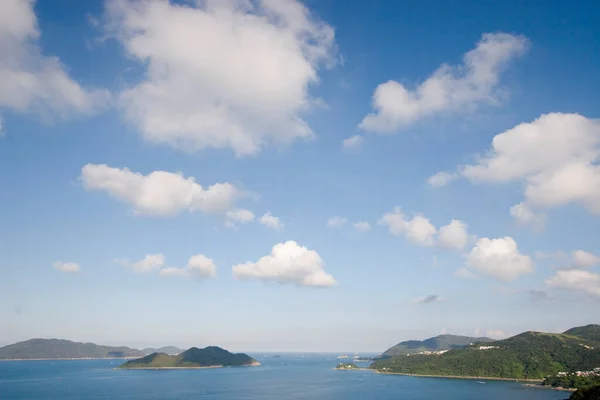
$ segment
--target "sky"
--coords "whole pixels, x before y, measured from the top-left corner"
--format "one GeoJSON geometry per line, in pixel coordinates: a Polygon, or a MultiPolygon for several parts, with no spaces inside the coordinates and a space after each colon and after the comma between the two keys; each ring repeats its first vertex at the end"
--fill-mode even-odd
{"type": "Polygon", "coordinates": [[[528,330],[559,332],[574,326],[600,322],[600,27],[600,4],[592,1],[569,2],[391,1],[204,0],[179,2],[118,0],[96,1],[50,1],[5,0],[0,3],[0,346],[37,336],[136,347],[175,345],[180,347],[218,345],[234,351],[382,351],[398,342],[448,333],[502,338],[528,330]]]}

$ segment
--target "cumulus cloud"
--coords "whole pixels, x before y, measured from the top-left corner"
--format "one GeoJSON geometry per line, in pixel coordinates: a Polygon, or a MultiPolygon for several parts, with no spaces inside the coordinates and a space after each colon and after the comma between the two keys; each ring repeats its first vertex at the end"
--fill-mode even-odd
{"type": "Polygon", "coordinates": [[[327,226],[330,228],[337,228],[341,227],[347,223],[347,219],[342,217],[334,216],[335,217],[330,217],[327,222],[327,226]]]}
{"type": "Polygon", "coordinates": [[[435,303],[443,301],[438,295],[426,295],[428,296],[421,297],[412,301],[411,302],[411,303],[416,304],[428,304],[435,303]]]}
{"type": "Polygon", "coordinates": [[[213,260],[201,254],[199,254],[194,256],[190,257],[186,266],[182,268],[172,267],[168,267],[162,268],[159,272],[159,276],[176,276],[196,278],[207,278],[216,276],[216,266],[213,261],[213,260]]]}
{"type": "Polygon", "coordinates": [[[107,105],[110,97],[107,91],[84,88],[70,77],[57,57],[43,55],[39,45],[41,35],[34,10],[34,1],[26,0],[2,0],[0,4],[0,109],[5,108],[18,113],[36,113],[46,120],[52,119],[56,116],[63,118],[75,114],[90,114],[107,105]]]}
{"type": "Polygon", "coordinates": [[[555,275],[549,278],[545,281],[546,285],[551,288],[561,289],[576,292],[580,294],[588,295],[600,298],[600,274],[585,270],[570,269],[572,270],[558,270],[555,275]]]}
{"type": "Polygon", "coordinates": [[[511,213],[519,220],[538,223],[539,214],[534,213],[536,209],[555,207],[570,204],[582,204],[591,214],[600,215],[600,127],[600,120],[589,119],[577,114],[552,113],[541,116],[532,122],[522,123],[494,137],[491,148],[472,165],[465,165],[458,168],[459,174],[475,183],[495,183],[519,181],[524,183],[524,201],[511,209],[511,213]]]}
{"type": "Polygon", "coordinates": [[[194,177],[186,177],[181,173],[174,173],[163,171],[154,171],[147,175],[130,171],[128,168],[113,168],[106,165],[88,164],[82,168],[80,177],[86,189],[104,191],[112,197],[132,206],[137,213],[147,215],[167,216],[177,214],[183,211],[213,213],[224,212],[232,208],[234,203],[243,193],[231,183],[217,183],[205,188],[196,182],[194,177]]]}
{"type": "Polygon", "coordinates": [[[468,244],[469,240],[469,236],[467,232],[467,225],[462,221],[453,219],[449,224],[440,228],[438,233],[440,246],[445,248],[457,250],[461,250],[468,244]]]}
{"type": "Polygon", "coordinates": [[[500,75],[507,63],[525,51],[528,42],[525,37],[502,33],[485,33],[475,48],[464,55],[463,64],[455,67],[444,64],[440,67],[426,80],[412,90],[393,80],[380,84],[376,89],[373,96],[373,107],[375,111],[365,117],[359,126],[363,130],[382,133],[394,131],[427,117],[444,112],[461,111],[467,108],[471,108],[481,103],[494,103],[499,100],[498,89],[500,75]]]}
{"type": "Polygon", "coordinates": [[[460,176],[457,173],[439,172],[429,178],[427,181],[432,187],[437,188],[442,187],[446,185],[460,176]]]}
{"type": "Polygon", "coordinates": [[[409,219],[406,218],[400,207],[395,207],[392,212],[387,213],[382,216],[378,222],[379,225],[387,226],[391,234],[396,236],[405,235],[407,239],[417,244],[424,246],[431,246],[434,244],[437,231],[436,227],[425,217],[419,214],[415,215],[409,219]]]}
{"type": "Polygon", "coordinates": [[[279,231],[283,229],[284,225],[281,221],[279,217],[272,215],[270,211],[266,212],[263,216],[259,218],[259,222],[269,228],[279,231]]]}
{"type": "Polygon", "coordinates": [[[141,133],[146,140],[192,151],[204,148],[230,148],[238,155],[254,154],[270,143],[289,143],[296,139],[311,139],[315,134],[300,115],[318,102],[309,95],[309,87],[319,82],[319,68],[335,64],[334,30],[327,24],[312,17],[304,5],[295,0],[231,1],[207,0],[181,5],[168,2],[113,0],[106,3],[106,30],[120,42],[128,55],[146,67],[145,78],[120,94],[120,105],[126,117],[141,133]]]}
{"type": "Polygon", "coordinates": [[[466,267],[471,271],[485,275],[504,281],[512,281],[525,274],[530,274],[534,272],[534,265],[530,257],[520,253],[516,242],[510,236],[496,239],[482,238],[478,240],[467,257],[466,267]]]}
{"type": "Polygon", "coordinates": [[[226,212],[225,217],[225,225],[230,228],[235,229],[239,225],[248,223],[254,221],[255,215],[250,211],[246,209],[235,209],[226,212]]]}
{"type": "Polygon", "coordinates": [[[520,226],[527,226],[537,231],[540,231],[544,229],[546,221],[546,215],[543,213],[537,213],[532,210],[528,204],[522,202],[511,207],[510,210],[510,214],[520,226]]]}
{"type": "Polygon", "coordinates": [[[165,262],[165,258],[163,254],[157,253],[159,254],[147,254],[142,260],[135,262],[131,262],[125,259],[121,259],[113,260],[117,263],[135,272],[140,274],[152,272],[157,270],[164,266],[165,262]]]}
{"type": "Polygon", "coordinates": [[[299,245],[294,241],[288,241],[275,245],[272,249],[271,254],[261,258],[256,262],[247,262],[243,264],[237,264],[232,267],[233,275],[239,279],[256,279],[268,282],[274,282],[284,284],[295,284],[303,286],[308,286],[325,287],[335,285],[336,283],[335,279],[324,271],[324,262],[316,251],[309,250],[305,247],[299,245]]]}
{"type": "Polygon", "coordinates": [[[80,271],[80,267],[78,264],[71,262],[64,262],[58,261],[53,263],[53,267],[58,270],[62,272],[69,273],[79,273],[80,271]]]}
{"type": "Polygon", "coordinates": [[[348,152],[354,152],[360,150],[364,142],[364,137],[360,135],[354,135],[352,136],[347,138],[342,141],[342,149],[348,152]]]}
{"type": "Polygon", "coordinates": [[[572,262],[574,267],[579,268],[586,268],[598,265],[600,264],[600,257],[594,254],[581,250],[577,250],[572,253],[572,262]]]}
{"type": "Polygon", "coordinates": [[[362,232],[366,232],[371,230],[371,227],[369,223],[365,221],[361,222],[357,222],[353,224],[353,227],[357,230],[362,232]]]}
{"type": "Polygon", "coordinates": [[[379,225],[387,226],[391,234],[397,236],[404,236],[413,243],[423,246],[432,246],[436,244],[446,249],[461,250],[467,245],[470,240],[467,230],[467,226],[463,221],[453,219],[448,225],[442,226],[439,230],[431,223],[429,219],[420,214],[413,215],[411,218],[407,218],[402,211],[400,207],[395,207],[392,211],[383,215],[378,222],[379,225]]]}
{"type": "Polygon", "coordinates": [[[453,275],[457,277],[466,279],[470,279],[475,277],[475,274],[468,269],[464,267],[461,267],[454,272],[453,275]]]}

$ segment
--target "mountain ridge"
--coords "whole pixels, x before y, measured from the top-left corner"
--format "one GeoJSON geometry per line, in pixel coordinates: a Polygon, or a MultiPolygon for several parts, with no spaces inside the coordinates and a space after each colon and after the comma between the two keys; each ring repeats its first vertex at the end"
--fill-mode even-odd
{"type": "Polygon", "coordinates": [[[589,325],[570,329],[561,334],[529,331],[505,339],[484,344],[475,344],[459,349],[452,349],[442,354],[428,355],[421,354],[401,355],[375,361],[370,367],[381,372],[421,375],[479,377],[522,379],[542,379],[549,375],[555,375],[559,372],[589,371],[600,366],[600,340],[595,340],[596,334],[600,329],[600,325],[589,325]],[[583,336],[574,336],[573,332],[583,336]]]}
{"type": "Polygon", "coordinates": [[[375,358],[379,359],[383,359],[401,355],[412,354],[424,351],[435,351],[448,350],[467,346],[471,343],[481,342],[486,343],[492,342],[495,340],[485,337],[473,337],[457,335],[442,334],[437,336],[432,337],[422,340],[411,340],[403,341],[391,347],[375,358]]]}

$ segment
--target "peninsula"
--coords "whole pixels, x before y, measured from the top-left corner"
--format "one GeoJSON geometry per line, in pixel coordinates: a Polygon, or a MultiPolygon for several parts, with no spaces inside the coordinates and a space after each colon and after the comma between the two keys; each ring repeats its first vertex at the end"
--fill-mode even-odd
{"type": "Polygon", "coordinates": [[[600,366],[600,325],[588,325],[583,327],[574,328],[559,334],[528,331],[509,338],[488,343],[474,343],[462,348],[437,351],[425,351],[418,354],[406,354],[378,360],[369,367],[379,372],[426,376],[449,377],[532,380],[541,380],[550,375],[560,375],[585,371],[592,371],[600,366]]]}
{"type": "Polygon", "coordinates": [[[144,355],[142,351],[123,346],[118,347],[97,345],[93,343],[83,343],[60,339],[41,339],[37,338],[24,341],[5,346],[0,348],[0,360],[23,360],[46,359],[83,359],[106,358],[129,358],[140,357],[144,355]]]}
{"type": "Polygon", "coordinates": [[[144,357],[128,361],[121,365],[119,369],[188,369],[211,368],[235,366],[256,366],[261,364],[259,362],[245,354],[241,353],[235,354],[216,346],[211,346],[201,349],[193,347],[177,355],[170,355],[163,353],[153,353],[144,357]]]}

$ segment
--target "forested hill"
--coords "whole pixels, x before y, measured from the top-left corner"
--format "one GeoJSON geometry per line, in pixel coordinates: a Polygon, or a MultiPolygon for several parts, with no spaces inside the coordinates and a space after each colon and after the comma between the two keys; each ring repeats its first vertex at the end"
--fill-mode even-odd
{"type": "Polygon", "coordinates": [[[235,354],[216,346],[211,346],[201,349],[193,347],[175,356],[162,353],[154,353],[145,357],[128,361],[119,367],[123,369],[149,369],[172,368],[194,368],[224,366],[247,366],[260,365],[257,361],[243,353],[235,354]]]}
{"type": "Polygon", "coordinates": [[[399,356],[376,361],[371,367],[380,371],[412,374],[508,378],[523,379],[542,379],[548,375],[553,375],[559,372],[588,371],[600,366],[600,341],[596,340],[595,332],[600,328],[597,324],[584,327],[574,328],[560,334],[533,332],[526,332],[507,339],[485,344],[470,345],[462,349],[454,349],[438,355],[421,355],[399,356]]]}
{"type": "Polygon", "coordinates": [[[128,347],[121,347],[103,346],[90,343],[82,343],[59,339],[32,339],[5,346],[0,348],[0,359],[49,359],[72,358],[109,358],[132,357],[139,357],[145,355],[140,350],[132,349],[128,347]]]}
{"type": "Polygon", "coordinates": [[[472,343],[485,342],[491,342],[494,340],[486,337],[471,337],[445,334],[423,340],[411,340],[401,342],[387,350],[376,358],[389,358],[394,356],[410,354],[425,351],[438,351],[465,347],[472,343]]]}

